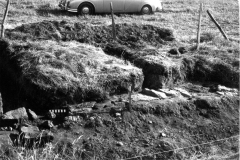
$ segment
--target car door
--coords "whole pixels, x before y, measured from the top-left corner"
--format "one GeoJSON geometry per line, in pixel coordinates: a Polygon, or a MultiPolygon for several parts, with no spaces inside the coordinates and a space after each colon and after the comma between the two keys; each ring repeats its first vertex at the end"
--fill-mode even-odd
{"type": "Polygon", "coordinates": [[[142,0],[125,0],[125,10],[124,8],[125,12],[139,12],[141,9],[142,4],[142,0]]]}
{"type": "Polygon", "coordinates": [[[100,13],[104,12],[104,0],[88,0],[89,2],[93,4],[95,8],[95,11],[96,13],[100,13]]]}
{"type": "Polygon", "coordinates": [[[114,12],[124,12],[125,0],[104,0],[104,12],[109,13],[111,11],[110,8],[110,4],[112,1],[113,5],[113,8],[114,12]]]}

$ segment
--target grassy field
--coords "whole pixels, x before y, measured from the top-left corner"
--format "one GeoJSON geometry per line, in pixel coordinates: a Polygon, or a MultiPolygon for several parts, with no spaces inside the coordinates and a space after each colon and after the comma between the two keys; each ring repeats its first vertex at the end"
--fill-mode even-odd
{"type": "MultiPolygon", "coordinates": [[[[196,37],[198,17],[199,0],[163,0],[163,11],[154,15],[148,15],[144,16],[136,15],[121,15],[116,17],[116,23],[120,23],[127,22],[131,23],[133,22],[140,23],[153,24],[158,26],[162,26],[166,27],[173,28],[177,34],[179,38],[185,41],[190,41],[196,37]]],[[[58,6],[58,1],[56,0],[51,1],[45,0],[34,1],[32,0],[12,0],[7,23],[7,28],[12,28],[16,26],[20,25],[24,23],[29,23],[36,22],[44,20],[70,20],[74,22],[82,22],[86,21],[97,25],[100,24],[110,24],[110,15],[100,16],[93,16],[85,18],[83,17],[77,17],[76,15],[61,11],[58,6]]],[[[207,8],[211,10],[217,21],[218,21],[229,36],[237,38],[239,37],[239,8],[237,0],[231,0],[227,1],[221,0],[214,0],[210,1],[206,0],[203,0],[204,6],[204,11],[202,27],[204,32],[212,32],[216,34],[220,34],[219,33],[215,26],[211,21],[208,16],[206,12],[207,8]]],[[[0,0],[0,19],[2,19],[4,9],[3,9],[6,2],[5,0],[0,0]]]]}

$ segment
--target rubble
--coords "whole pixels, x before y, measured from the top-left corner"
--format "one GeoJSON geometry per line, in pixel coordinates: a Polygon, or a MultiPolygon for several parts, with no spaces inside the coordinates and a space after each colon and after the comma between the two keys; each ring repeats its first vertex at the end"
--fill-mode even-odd
{"type": "Polygon", "coordinates": [[[40,128],[47,129],[53,128],[54,126],[52,122],[52,121],[47,120],[45,121],[39,125],[40,128]]]}
{"type": "Polygon", "coordinates": [[[28,111],[32,119],[34,120],[38,119],[38,117],[36,113],[30,109],[28,109],[28,111]]]}
{"type": "Polygon", "coordinates": [[[154,97],[141,94],[133,94],[135,95],[131,95],[133,96],[131,97],[133,101],[137,101],[135,102],[140,101],[147,101],[158,100],[158,98],[154,97]]]}
{"type": "Polygon", "coordinates": [[[181,95],[178,91],[174,90],[166,89],[158,89],[158,91],[160,91],[164,93],[168,96],[173,97],[179,97],[181,95]]]}
{"type": "Polygon", "coordinates": [[[189,92],[184,89],[180,88],[173,88],[176,90],[180,92],[182,96],[189,98],[193,97],[192,96],[189,92]]]}
{"type": "Polygon", "coordinates": [[[46,117],[50,119],[51,121],[51,119],[55,119],[56,118],[56,114],[52,111],[48,111],[48,114],[47,112],[46,117]]]}
{"type": "Polygon", "coordinates": [[[28,115],[25,108],[23,107],[21,108],[17,108],[19,109],[9,111],[7,112],[3,115],[3,119],[28,119],[28,115]]]}
{"type": "Polygon", "coordinates": [[[148,95],[148,96],[157,97],[160,99],[166,99],[167,97],[165,93],[156,91],[157,90],[150,89],[144,88],[146,89],[143,89],[142,93],[148,95]]]}
{"type": "Polygon", "coordinates": [[[119,146],[123,146],[124,145],[123,142],[117,142],[116,145],[119,146]]]}

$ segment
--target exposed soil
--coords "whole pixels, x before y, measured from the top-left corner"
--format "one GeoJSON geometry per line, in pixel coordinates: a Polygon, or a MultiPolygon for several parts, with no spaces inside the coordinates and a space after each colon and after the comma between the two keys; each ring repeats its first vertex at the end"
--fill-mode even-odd
{"type": "MultiPolygon", "coordinates": [[[[113,42],[111,35],[111,26],[96,26],[80,23],[72,23],[64,21],[42,21],[44,22],[23,25],[12,30],[7,30],[6,35],[9,40],[2,40],[0,44],[1,51],[0,90],[4,102],[13,108],[20,106],[11,103],[11,99],[20,101],[28,107],[37,110],[38,106],[45,107],[46,110],[58,107],[75,107],[82,108],[80,102],[94,100],[99,102],[85,112],[78,115],[70,115],[61,121],[54,121],[55,128],[53,130],[57,144],[56,150],[63,158],[67,159],[73,155],[78,159],[90,159],[94,157],[101,159],[121,159],[128,158],[132,160],[143,159],[149,160],[158,159],[207,159],[214,155],[219,157],[238,153],[238,136],[222,141],[217,140],[239,135],[239,98],[236,94],[226,93],[217,93],[214,87],[220,84],[238,89],[239,81],[239,69],[217,57],[193,55],[191,50],[187,48],[179,48],[173,55],[157,50],[166,45],[170,46],[176,41],[171,30],[149,25],[123,24],[117,24],[117,40],[113,42]],[[130,62],[142,72],[133,72],[141,77],[134,89],[139,92],[142,86],[150,89],[171,88],[179,86],[190,92],[192,96],[187,98],[179,96],[174,98],[170,97],[160,100],[134,101],[130,108],[128,101],[128,95],[101,88],[100,89],[117,95],[100,95],[97,89],[87,93],[88,99],[70,101],[71,96],[81,93],[77,91],[72,94],[71,86],[63,91],[59,89],[60,85],[54,85],[39,91],[39,84],[47,85],[49,81],[37,81],[36,72],[31,75],[27,72],[31,65],[24,66],[22,62],[39,65],[39,55],[44,55],[44,65],[66,71],[67,75],[74,76],[79,73],[75,66],[81,61],[81,57],[69,60],[61,59],[62,51],[57,57],[55,48],[48,50],[43,47],[39,49],[34,41],[42,42],[42,40],[63,41],[75,41],[92,45],[96,47],[101,47],[106,54],[123,59],[120,64],[126,64],[130,62]],[[55,62],[62,62],[56,64],[48,60],[53,52],[56,57],[55,62]],[[20,92],[22,86],[26,87],[24,92],[20,92]],[[17,42],[13,45],[12,40],[20,40],[17,42]],[[22,43],[31,41],[31,45],[22,43]],[[142,71],[145,77],[143,82],[142,71]],[[35,54],[43,51],[43,54],[35,54]],[[74,143],[78,143],[77,149],[74,143]],[[32,85],[38,83],[38,86],[32,85]],[[99,101],[106,99],[101,103],[99,101]],[[35,99],[36,95],[40,96],[35,99]],[[134,156],[145,155],[140,157],[134,156]],[[34,103],[38,103],[33,107],[34,103]],[[181,148],[186,149],[175,150],[181,148]]],[[[124,69],[106,68],[91,64],[92,69],[87,74],[94,75],[99,68],[99,75],[110,73],[105,77],[106,81],[111,76],[116,78],[110,86],[121,86],[125,91],[129,91],[130,73],[119,78],[116,74],[123,73],[124,69]],[[127,76],[127,86],[119,82],[127,76]]],[[[81,50],[81,56],[89,54],[81,49],[73,47],[69,53],[77,53],[81,50]]],[[[81,63],[83,71],[87,68],[90,63],[81,63]]],[[[100,54],[95,56],[91,54],[92,59],[97,59],[100,54]]],[[[106,87],[108,82],[101,85],[106,87]]],[[[110,61],[105,61],[106,66],[110,61]]],[[[59,48],[63,46],[55,44],[59,48]]],[[[96,83],[90,83],[91,86],[96,83]]]]}
{"type": "MultiPolygon", "coordinates": [[[[108,43],[113,41],[112,36],[112,25],[106,26],[95,26],[87,24],[79,23],[72,23],[64,21],[59,22],[57,21],[42,21],[44,22],[23,25],[12,30],[8,30],[6,34],[7,37],[13,40],[50,40],[48,39],[55,40],[71,41],[74,40],[83,43],[91,44],[95,46],[99,46],[104,47],[108,43]]],[[[175,39],[172,31],[168,29],[163,28],[155,27],[151,25],[123,24],[116,24],[117,36],[117,40],[120,44],[125,45],[132,48],[136,48],[143,47],[147,44],[150,44],[156,46],[167,43],[167,41],[172,41],[175,39]]]]}
{"type": "Polygon", "coordinates": [[[143,70],[145,77],[143,87],[154,88],[171,87],[172,85],[187,81],[194,81],[218,83],[230,87],[238,87],[239,72],[235,65],[224,61],[224,58],[220,58],[209,56],[205,56],[194,55],[190,49],[182,47],[179,48],[179,55],[168,57],[168,53],[160,52],[155,48],[160,48],[169,45],[173,45],[175,40],[173,31],[171,30],[150,25],[124,24],[119,24],[116,26],[117,30],[117,40],[113,41],[111,34],[112,26],[96,26],[80,23],[72,23],[64,21],[59,22],[57,21],[42,21],[44,22],[23,25],[12,30],[7,31],[7,37],[13,40],[22,40],[26,41],[31,40],[57,40],[70,41],[74,40],[79,42],[101,47],[105,53],[122,58],[132,63],[143,70]]]}
{"type": "MultiPolygon", "coordinates": [[[[204,159],[211,155],[216,150],[215,155],[224,156],[229,151],[236,154],[238,150],[238,145],[235,138],[225,141],[215,142],[215,143],[191,147],[197,144],[207,143],[233,136],[240,134],[238,129],[239,121],[238,111],[239,101],[237,97],[219,97],[214,94],[206,95],[194,98],[190,100],[182,99],[175,99],[148,101],[141,101],[133,103],[132,112],[126,111],[122,113],[121,119],[117,118],[113,108],[103,108],[94,111],[98,113],[88,114],[82,117],[77,123],[70,120],[65,122],[63,126],[67,128],[67,131],[60,132],[59,137],[64,136],[70,137],[74,133],[76,138],[81,135],[83,135],[79,142],[81,144],[82,158],[87,160],[89,156],[102,157],[99,159],[122,159],[142,155],[146,155],[141,158],[146,159],[189,159],[195,153],[200,158],[204,159]],[[175,152],[170,150],[189,147],[175,152]],[[154,153],[164,152],[169,150],[169,152],[154,155],[154,153]],[[112,112],[106,114],[110,109],[112,112]]],[[[130,158],[131,160],[140,158],[130,158]]]]}

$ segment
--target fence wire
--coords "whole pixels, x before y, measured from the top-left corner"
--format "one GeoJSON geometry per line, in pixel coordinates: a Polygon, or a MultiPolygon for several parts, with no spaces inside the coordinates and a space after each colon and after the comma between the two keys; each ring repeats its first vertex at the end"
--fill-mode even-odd
{"type": "Polygon", "coordinates": [[[237,136],[233,136],[226,138],[220,139],[208,142],[194,145],[187,147],[178,148],[170,150],[159,152],[154,153],[146,155],[141,155],[128,158],[122,159],[120,160],[129,160],[139,158],[146,157],[150,155],[153,156],[153,155],[157,155],[166,153],[180,151],[178,150],[188,149],[201,146],[206,145],[213,144],[213,143],[226,141],[234,138],[238,138],[238,141],[240,137],[238,136],[240,135],[235,135],[237,136]]]}

